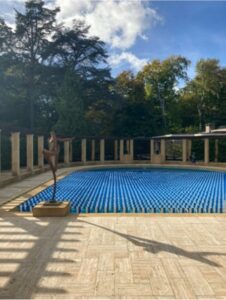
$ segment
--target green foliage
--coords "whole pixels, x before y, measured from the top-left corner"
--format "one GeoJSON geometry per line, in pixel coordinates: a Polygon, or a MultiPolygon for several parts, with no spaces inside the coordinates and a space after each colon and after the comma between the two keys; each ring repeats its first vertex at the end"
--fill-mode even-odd
{"type": "Polygon", "coordinates": [[[16,27],[14,29],[7,25],[4,19],[0,18],[0,128],[9,130],[21,129],[30,129],[35,132],[48,133],[53,127],[60,135],[80,136],[88,135],[92,136],[105,135],[132,137],[159,135],[159,134],[184,132],[191,133],[203,130],[205,123],[213,122],[217,125],[224,125],[226,118],[226,68],[221,67],[218,60],[214,59],[200,60],[197,64],[195,77],[188,82],[187,71],[190,61],[182,56],[172,56],[162,61],[156,59],[145,65],[143,69],[136,75],[129,71],[124,71],[115,78],[111,78],[110,69],[107,63],[108,55],[103,42],[97,37],[90,37],[89,32],[89,27],[82,22],[75,20],[73,26],[67,27],[63,24],[58,24],[55,19],[60,8],[48,8],[43,0],[27,0],[25,4],[24,14],[16,11],[15,19],[16,27]],[[180,88],[182,81],[185,87],[180,88]]]}
{"type": "Polygon", "coordinates": [[[55,103],[58,114],[58,118],[57,122],[55,126],[55,130],[61,134],[66,135],[81,136],[85,134],[85,122],[84,99],[84,88],[83,83],[78,76],[70,72],[66,72],[63,83],[58,93],[58,98],[55,103]]]}
{"type": "MultiPolygon", "coordinates": [[[[206,60],[201,60],[197,63],[196,68],[196,74],[195,78],[188,83],[183,92],[182,97],[182,115],[185,111],[190,112],[190,123],[192,121],[197,125],[199,125],[199,130],[203,130],[206,123],[213,122],[217,125],[221,124],[225,115],[225,111],[226,99],[225,95],[226,87],[226,69],[219,67],[219,61],[215,59],[208,59],[206,60]]],[[[185,122],[189,122],[189,120],[184,120],[185,122]]],[[[183,124],[184,126],[187,124],[183,124]]]]}
{"type": "Polygon", "coordinates": [[[186,58],[178,56],[173,56],[163,61],[155,60],[145,66],[142,71],[138,74],[138,78],[142,79],[144,83],[146,93],[146,97],[152,101],[154,106],[156,110],[161,112],[162,124],[161,128],[165,131],[170,129],[175,126],[172,121],[178,113],[174,114],[177,110],[176,104],[178,99],[176,87],[180,80],[187,80],[187,75],[186,70],[190,62],[186,58]]]}

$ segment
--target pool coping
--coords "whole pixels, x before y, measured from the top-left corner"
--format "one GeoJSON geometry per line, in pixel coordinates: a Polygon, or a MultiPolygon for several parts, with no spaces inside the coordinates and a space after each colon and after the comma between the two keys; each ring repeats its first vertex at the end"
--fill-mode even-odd
{"type": "MultiPolygon", "coordinates": [[[[226,167],[207,166],[201,165],[163,164],[149,164],[145,163],[121,164],[108,164],[99,164],[98,165],[88,164],[82,166],[78,166],[72,167],[64,172],[57,176],[57,182],[73,172],[92,169],[121,168],[146,167],[147,168],[170,168],[200,170],[204,170],[226,172],[226,167]]],[[[128,216],[135,217],[133,216],[142,217],[155,217],[159,216],[163,217],[172,217],[170,216],[179,217],[194,217],[207,216],[205,217],[215,216],[220,217],[218,216],[226,217],[226,210],[222,213],[160,213],[123,213],[120,212],[116,213],[78,213],[80,214],[72,213],[69,215],[85,217],[107,216],[111,217],[112,216],[126,217],[128,216]]],[[[11,212],[21,215],[27,214],[32,216],[32,213],[26,212],[21,212],[17,210],[18,206],[45,189],[53,184],[53,179],[50,179],[37,186],[33,187],[25,192],[7,201],[0,206],[0,211],[11,212]]]]}

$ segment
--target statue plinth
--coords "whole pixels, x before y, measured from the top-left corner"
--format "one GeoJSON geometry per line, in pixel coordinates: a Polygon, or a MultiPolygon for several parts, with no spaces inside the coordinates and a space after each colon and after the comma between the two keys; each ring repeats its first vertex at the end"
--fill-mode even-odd
{"type": "Polygon", "coordinates": [[[63,217],[67,215],[69,213],[70,209],[70,203],[66,201],[60,203],[59,202],[55,204],[56,203],[52,203],[48,202],[48,204],[45,202],[41,202],[33,208],[32,212],[34,217],[63,217]]]}

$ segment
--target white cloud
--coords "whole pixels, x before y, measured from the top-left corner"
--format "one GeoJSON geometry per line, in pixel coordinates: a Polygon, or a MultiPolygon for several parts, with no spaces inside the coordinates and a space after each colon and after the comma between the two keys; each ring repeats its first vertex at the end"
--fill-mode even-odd
{"type": "Polygon", "coordinates": [[[90,27],[90,34],[100,37],[104,42],[108,43],[111,47],[125,50],[133,46],[137,38],[139,37],[146,40],[145,30],[161,19],[157,12],[146,3],[141,0],[136,0],[132,1],[126,0],[105,0],[100,1],[88,0],[53,0],[53,3],[62,8],[59,16],[60,20],[71,26],[74,18],[85,21],[90,27]]]}
{"type": "MultiPolygon", "coordinates": [[[[47,5],[56,6],[60,7],[61,11],[58,15],[59,20],[64,22],[68,25],[72,24],[74,19],[77,19],[85,21],[87,25],[91,25],[90,34],[98,36],[102,40],[107,43],[113,48],[116,48],[124,50],[128,49],[134,45],[138,37],[144,40],[148,39],[145,31],[157,22],[161,20],[161,18],[154,9],[150,7],[150,1],[136,0],[45,0],[47,5]]],[[[0,0],[2,14],[6,19],[8,23],[13,24],[14,22],[14,13],[13,8],[22,9],[25,2],[25,0],[0,0]]]]}
{"type": "MultiPolygon", "coordinates": [[[[74,19],[85,21],[86,24],[91,26],[90,29],[90,34],[100,37],[100,39],[107,43],[113,50],[109,52],[117,50],[118,54],[112,54],[109,58],[109,64],[113,67],[117,68],[130,66],[135,72],[141,69],[147,61],[146,59],[140,59],[132,53],[127,51],[127,50],[133,46],[138,38],[145,40],[148,40],[148,38],[146,30],[149,29],[162,19],[154,9],[150,7],[150,1],[136,0],[45,0],[46,4],[52,7],[60,6],[61,10],[58,15],[58,19],[61,23],[63,21],[66,25],[71,26],[74,19]]],[[[9,24],[14,25],[14,14],[13,7],[21,10],[23,9],[25,0],[4,0],[4,4],[1,8],[9,24]]]]}
{"type": "MultiPolygon", "coordinates": [[[[148,39],[145,31],[157,22],[161,20],[161,18],[154,9],[150,7],[150,1],[134,0],[45,0],[47,5],[56,6],[60,7],[61,11],[58,15],[58,20],[65,22],[66,25],[71,25],[74,19],[77,19],[85,21],[87,25],[91,25],[90,32],[91,35],[95,35],[112,47],[124,50],[128,49],[134,45],[138,37],[144,40],[148,39]]],[[[22,9],[25,2],[25,0],[0,0],[0,2],[4,1],[1,5],[2,14],[11,25],[14,20],[14,13],[13,8],[22,9]]]]}
{"type": "Polygon", "coordinates": [[[141,59],[129,52],[123,52],[120,54],[114,54],[109,57],[108,61],[111,67],[119,67],[121,68],[125,66],[125,65],[129,65],[133,70],[137,72],[138,71],[142,69],[142,67],[149,61],[146,59],[141,59]]]}

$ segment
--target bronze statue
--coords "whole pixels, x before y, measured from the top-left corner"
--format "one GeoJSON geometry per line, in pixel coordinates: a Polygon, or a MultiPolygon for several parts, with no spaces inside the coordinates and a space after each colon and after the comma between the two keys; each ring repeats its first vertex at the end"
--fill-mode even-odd
{"type": "Polygon", "coordinates": [[[71,141],[74,139],[72,138],[58,138],[53,130],[50,134],[50,137],[48,141],[49,145],[49,149],[43,149],[44,158],[46,159],[50,166],[51,170],[53,174],[54,183],[53,188],[52,199],[46,204],[57,204],[59,203],[55,200],[56,188],[56,172],[58,168],[58,160],[60,149],[58,142],[71,141]]]}

